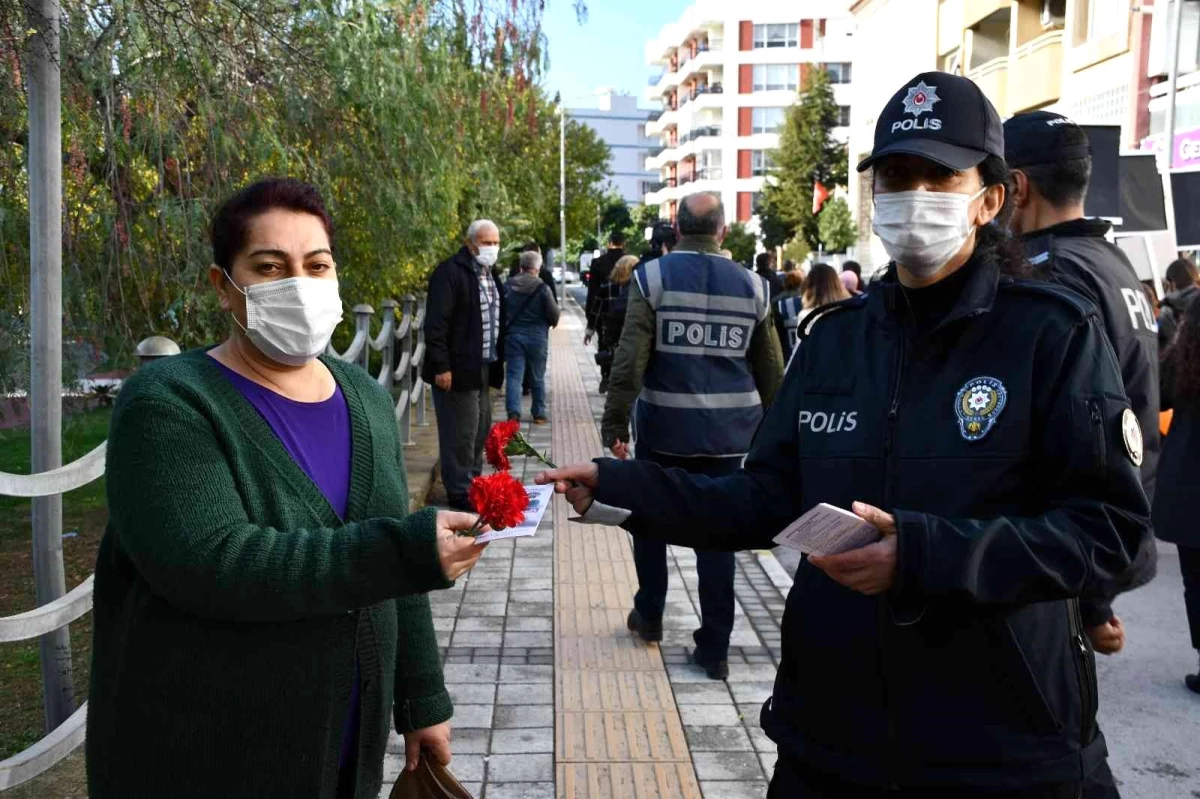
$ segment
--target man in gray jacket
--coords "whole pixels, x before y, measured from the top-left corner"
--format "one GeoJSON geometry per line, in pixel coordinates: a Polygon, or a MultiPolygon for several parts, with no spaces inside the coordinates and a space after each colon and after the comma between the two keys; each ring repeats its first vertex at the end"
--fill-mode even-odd
{"type": "Polygon", "coordinates": [[[560,315],[560,309],[552,293],[538,275],[543,260],[539,252],[527,251],[520,254],[519,273],[505,283],[505,317],[506,411],[509,419],[521,419],[522,384],[528,368],[532,381],[532,415],[535,424],[545,424],[547,420],[544,380],[548,348],[548,329],[557,325],[560,315]]]}

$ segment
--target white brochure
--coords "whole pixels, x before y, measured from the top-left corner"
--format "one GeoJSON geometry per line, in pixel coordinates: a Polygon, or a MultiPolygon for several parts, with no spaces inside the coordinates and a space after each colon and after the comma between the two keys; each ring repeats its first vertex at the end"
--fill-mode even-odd
{"type": "Polygon", "coordinates": [[[487,532],[479,535],[476,539],[478,543],[485,543],[496,540],[533,536],[553,496],[554,484],[542,486],[529,485],[524,487],[530,500],[521,524],[516,526],[487,532]]]}
{"type": "Polygon", "coordinates": [[[882,537],[879,530],[849,511],[824,503],[820,503],[796,520],[773,539],[779,545],[813,555],[829,555],[838,554],[874,543],[882,537]]]}

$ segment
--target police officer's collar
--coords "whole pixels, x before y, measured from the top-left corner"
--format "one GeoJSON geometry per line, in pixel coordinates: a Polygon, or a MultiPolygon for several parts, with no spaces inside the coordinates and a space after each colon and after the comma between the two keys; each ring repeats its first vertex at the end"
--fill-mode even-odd
{"type": "MultiPolygon", "coordinates": [[[[932,335],[955,321],[990,311],[993,307],[1001,274],[998,260],[992,251],[978,249],[961,268],[967,276],[959,295],[951,309],[928,333],[932,335]]],[[[866,296],[871,314],[889,327],[899,326],[903,320],[908,306],[898,279],[896,266],[893,261],[888,267],[884,276],[871,284],[871,289],[866,296]]]]}
{"type": "Polygon", "coordinates": [[[1063,222],[1021,235],[1022,240],[1028,242],[1047,237],[1070,237],[1103,238],[1111,228],[1111,223],[1106,220],[1097,218],[1080,218],[1063,222]]]}
{"type": "Polygon", "coordinates": [[[714,237],[703,235],[683,235],[677,244],[672,250],[672,252],[693,252],[715,254],[719,252],[720,246],[714,237]]]}

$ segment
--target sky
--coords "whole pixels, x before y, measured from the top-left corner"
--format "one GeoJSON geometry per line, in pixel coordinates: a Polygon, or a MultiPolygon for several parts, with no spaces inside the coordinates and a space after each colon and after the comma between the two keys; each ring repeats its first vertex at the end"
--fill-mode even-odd
{"type": "Polygon", "coordinates": [[[655,69],[644,63],[644,48],[647,41],[656,36],[664,25],[677,19],[690,4],[690,0],[588,0],[588,21],[581,26],[577,21],[572,0],[548,0],[543,19],[543,29],[548,41],[549,70],[545,82],[550,97],[560,91],[567,107],[595,107],[594,95],[598,89],[610,87],[617,91],[635,94],[643,107],[652,107],[643,96],[649,77],[655,69]]]}

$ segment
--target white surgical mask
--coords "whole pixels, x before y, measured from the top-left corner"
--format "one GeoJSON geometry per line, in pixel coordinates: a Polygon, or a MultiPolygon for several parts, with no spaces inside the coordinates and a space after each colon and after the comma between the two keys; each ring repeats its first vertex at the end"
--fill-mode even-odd
{"type": "MultiPolygon", "coordinates": [[[[337,280],[307,277],[291,278],[248,286],[243,291],[226,272],[229,282],[246,296],[246,325],[242,328],[251,342],[262,354],[276,362],[293,366],[301,366],[324,352],[336,327],[342,321],[343,311],[337,280]]],[[[235,324],[241,325],[234,316],[235,324]]]]}
{"type": "Polygon", "coordinates": [[[479,252],[475,257],[479,264],[486,268],[490,268],[497,262],[499,253],[499,245],[486,245],[479,248],[479,252]]]}
{"type": "Polygon", "coordinates": [[[872,231],[881,239],[888,256],[918,277],[927,278],[937,274],[955,254],[959,252],[974,229],[969,216],[969,205],[986,191],[986,186],[974,195],[949,192],[909,191],[875,195],[872,231]]]}

